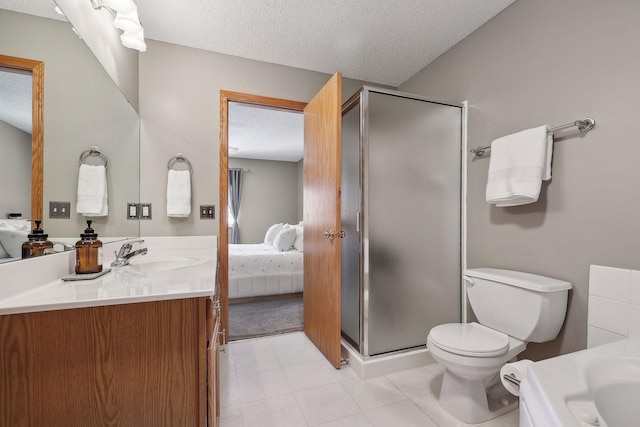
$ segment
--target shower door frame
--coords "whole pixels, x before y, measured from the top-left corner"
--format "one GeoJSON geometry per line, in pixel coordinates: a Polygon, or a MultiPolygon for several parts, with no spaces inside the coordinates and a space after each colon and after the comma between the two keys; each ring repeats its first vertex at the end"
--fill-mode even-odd
{"type": "MultiPolygon", "coordinates": [[[[368,241],[368,221],[366,209],[368,205],[368,189],[366,173],[368,166],[367,158],[363,155],[369,135],[369,93],[376,93],[457,108],[461,109],[460,162],[460,252],[460,275],[458,282],[460,301],[460,321],[466,321],[466,295],[462,280],[462,272],[466,267],[466,203],[467,129],[468,101],[459,104],[449,103],[409,93],[364,85],[342,105],[342,116],[354,108],[359,108],[360,120],[359,150],[360,154],[360,168],[359,172],[360,188],[359,216],[360,226],[360,262],[359,266],[360,282],[360,331],[359,340],[357,349],[364,358],[382,356],[378,354],[371,356],[369,349],[369,306],[370,284],[368,267],[369,263],[369,247],[363,242],[368,241]]],[[[393,351],[392,353],[401,353],[415,349],[415,347],[393,351]]],[[[353,341],[342,335],[349,342],[353,341]]]]}

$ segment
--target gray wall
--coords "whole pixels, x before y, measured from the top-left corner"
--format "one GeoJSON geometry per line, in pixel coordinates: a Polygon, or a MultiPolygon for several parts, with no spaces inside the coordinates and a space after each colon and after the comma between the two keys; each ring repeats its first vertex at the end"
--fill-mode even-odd
{"type": "Polygon", "coordinates": [[[297,221],[299,222],[303,220],[303,200],[304,178],[303,174],[304,170],[304,160],[300,160],[296,165],[297,169],[297,192],[298,196],[297,205],[297,221]]]}
{"type": "MultiPolygon", "coordinates": [[[[151,40],[147,40],[148,51],[140,55],[141,173],[141,202],[153,202],[153,220],[141,222],[141,235],[218,235],[220,222],[200,220],[195,214],[187,218],[167,218],[165,205],[166,177],[166,162],[179,151],[193,163],[192,190],[192,208],[205,204],[219,205],[219,155],[220,89],[299,101],[308,102],[331,77],[326,74],[245,59],[151,40]]],[[[345,100],[365,82],[343,79],[343,96],[345,100]]]]}
{"type": "Polygon", "coordinates": [[[244,169],[242,185],[241,206],[238,222],[240,229],[241,243],[262,243],[267,229],[275,223],[297,223],[297,202],[302,196],[298,194],[297,175],[297,164],[292,162],[229,158],[228,164],[230,168],[240,168],[244,169]]]}
{"type": "Polygon", "coordinates": [[[520,270],[567,280],[574,284],[565,325],[557,341],[545,344],[531,344],[523,356],[535,359],[586,348],[588,280],[589,264],[597,264],[632,269],[640,269],[640,232],[638,186],[640,179],[640,135],[635,127],[640,115],[640,83],[639,27],[640,2],[631,0],[611,2],[592,0],[519,0],[401,86],[400,90],[454,102],[469,101],[468,139],[470,147],[488,144],[497,137],[542,124],[559,125],[589,116],[596,118],[597,127],[588,134],[555,139],[552,182],[543,185],[540,200],[535,204],[510,208],[492,208],[484,201],[489,159],[468,157],[468,267],[487,266],[520,270]]]}
{"type": "Polygon", "coordinates": [[[0,210],[0,219],[6,218],[6,214],[10,212],[21,212],[24,218],[31,218],[31,201],[30,192],[15,190],[31,186],[31,135],[3,121],[0,121],[0,151],[4,159],[11,159],[11,161],[3,162],[0,168],[0,210]]]}

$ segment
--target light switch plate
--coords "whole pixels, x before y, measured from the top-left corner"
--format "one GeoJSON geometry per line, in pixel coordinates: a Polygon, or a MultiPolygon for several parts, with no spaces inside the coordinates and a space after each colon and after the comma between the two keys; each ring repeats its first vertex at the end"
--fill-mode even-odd
{"type": "Polygon", "coordinates": [[[49,218],[64,219],[70,219],[70,202],[60,201],[49,201],[49,218]]]}
{"type": "Polygon", "coordinates": [[[152,207],[151,203],[141,203],[139,206],[139,215],[141,220],[148,220],[152,219],[152,207]]]}
{"type": "Polygon", "coordinates": [[[215,219],[215,205],[200,205],[200,219],[215,219]]]}

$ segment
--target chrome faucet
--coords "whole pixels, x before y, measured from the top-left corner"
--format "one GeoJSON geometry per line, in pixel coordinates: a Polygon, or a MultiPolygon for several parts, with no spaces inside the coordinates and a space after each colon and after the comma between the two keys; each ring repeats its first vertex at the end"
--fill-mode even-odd
{"type": "Polygon", "coordinates": [[[117,252],[114,252],[117,258],[111,263],[111,267],[121,267],[129,265],[130,260],[135,256],[140,255],[146,255],[149,250],[146,248],[141,248],[132,252],[131,250],[134,243],[142,243],[145,241],[143,239],[139,239],[123,244],[117,252]]]}
{"type": "Polygon", "coordinates": [[[61,242],[53,241],[51,242],[55,244],[53,245],[58,245],[62,246],[63,252],[75,250],[75,245],[70,244],[61,242]]]}
{"type": "Polygon", "coordinates": [[[75,250],[75,245],[73,245],[66,243],[54,241],[50,241],[54,244],[54,248],[48,248],[43,251],[45,255],[49,254],[53,254],[63,252],[75,250]],[[61,246],[63,250],[56,250],[55,247],[56,245],[61,246]]]}

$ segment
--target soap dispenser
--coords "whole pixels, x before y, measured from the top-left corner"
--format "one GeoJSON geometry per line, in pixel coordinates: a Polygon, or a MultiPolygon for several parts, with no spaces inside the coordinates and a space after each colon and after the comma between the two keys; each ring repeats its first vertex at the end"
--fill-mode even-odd
{"type": "Polygon", "coordinates": [[[98,236],[91,227],[92,220],[87,220],[87,227],[80,236],[82,238],[76,244],[76,259],[75,274],[82,274],[97,273],[102,271],[103,257],[102,242],[97,238],[98,236]]]}
{"type": "Polygon", "coordinates": [[[41,222],[40,220],[35,220],[36,228],[32,230],[32,233],[28,235],[28,241],[22,244],[22,259],[30,258],[40,256],[45,254],[45,250],[54,248],[54,244],[48,240],[48,236],[40,226],[41,222]]]}

